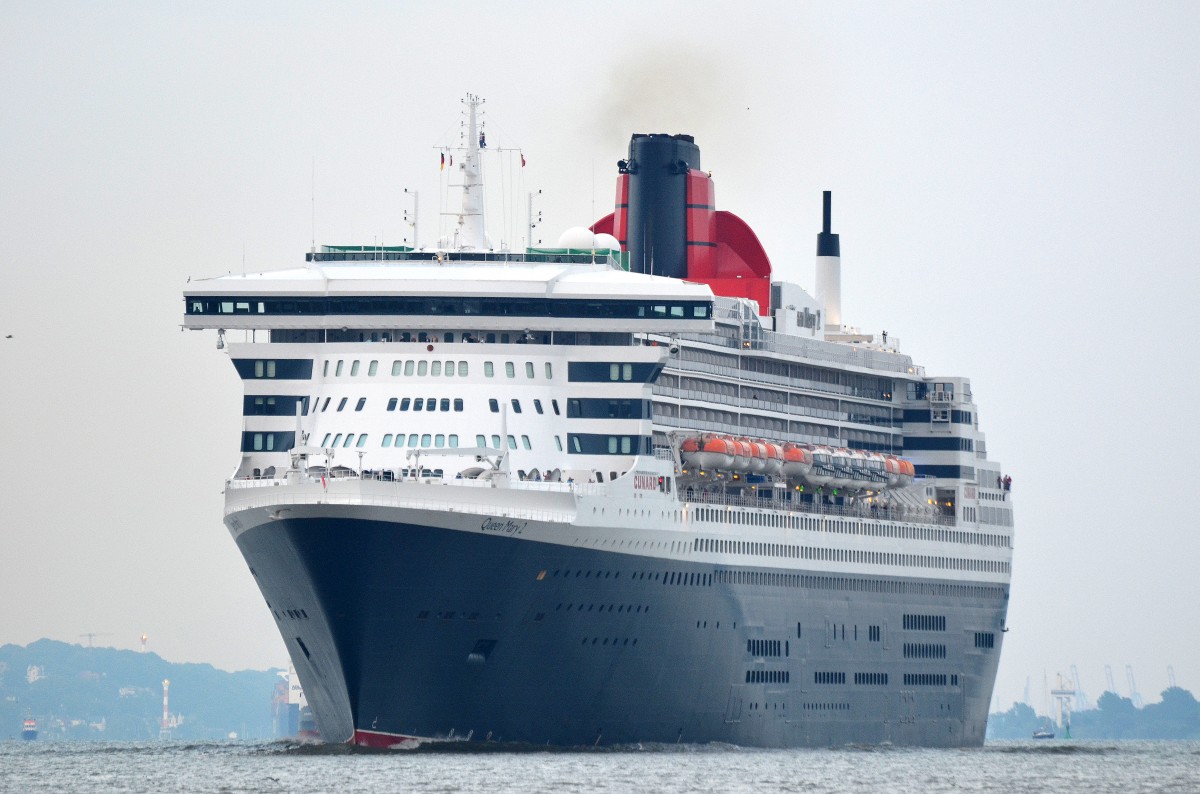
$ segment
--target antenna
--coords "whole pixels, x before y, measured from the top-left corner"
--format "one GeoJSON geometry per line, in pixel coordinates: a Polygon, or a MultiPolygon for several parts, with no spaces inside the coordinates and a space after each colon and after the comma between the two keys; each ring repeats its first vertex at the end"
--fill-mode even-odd
{"type": "Polygon", "coordinates": [[[418,239],[418,231],[417,227],[419,204],[419,196],[418,192],[404,188],[404,193],[408,196],[412,198],[413,204],[411,215],[406,207],[403,218],[405,224],[412,228],[412,246],[414,249],[419,248],[418,239]]]}
{"type": "Polygon", "coordinates": [[[312,234],[311,253],[315,253],[315,163],[315,154],[312,158],[311,173],[311,230],[312,234]]]}

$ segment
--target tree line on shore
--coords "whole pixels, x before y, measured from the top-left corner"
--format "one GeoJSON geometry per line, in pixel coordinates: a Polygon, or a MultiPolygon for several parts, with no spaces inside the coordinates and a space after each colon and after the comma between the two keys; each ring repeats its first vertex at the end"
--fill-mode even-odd
{"type": "MultiPolygon", "coordinates": [[[[1070,736],[1077,739],[1200,739],[1200,704],[1190,691],[1177,687],[1170,687],[1162,692],[1162,700],[1138,709],[1129,698],[1105,691],[1098,700],[1096,708],[1072,713],[1070,717],[1070,736]]],[[[1053,722],[1049,717],[1037,714],[1028,704],[1016,703],[1007,711],[994,713],[989,716],[987,735],[989,739],[1007,739],[1030,738],[1035,731],[1053,722]]],[[[1059,738],[1065,738],[1062,729],[1057,729],[1059,738]]]]}

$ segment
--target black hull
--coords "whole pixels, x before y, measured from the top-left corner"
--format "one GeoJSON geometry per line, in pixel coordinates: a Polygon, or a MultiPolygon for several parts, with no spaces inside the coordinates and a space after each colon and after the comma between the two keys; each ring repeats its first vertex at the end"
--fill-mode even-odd
{"type": "Polygon", "coordinates": [[[928,746],[980,746],[1000,652],[1007,597],[931,587],[928,580],[822,574],[799,583],[798,571],[692,563],[408,524],[338,518],[283,518],[242,531],[236,539],[274,613],[324,737],[331,741],[361,740],[365,734],[428,737],[452,736],[566,746],[644,742],[717,742],[774,747],[880,743],[928,746]],[[944,617],[944,631],[904,631],[905,613],[944,617]],[[905,644],[933,645],[935,658],[905,658],[905,644]],[[976,631],[995,634],[995,647],[977,648],[976,631]],[[921,676],[922,685],[907,685],[906,676],[921,676]]]}

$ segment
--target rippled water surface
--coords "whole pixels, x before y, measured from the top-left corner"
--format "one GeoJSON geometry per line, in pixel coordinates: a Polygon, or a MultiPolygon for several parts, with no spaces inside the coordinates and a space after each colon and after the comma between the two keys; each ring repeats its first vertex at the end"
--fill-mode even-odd
{"type": "Polygon", "coordinates": [[[919,792],[1200,792],[1200,742],[993,742],[978,750],[924,750],[893,748],[852,748],[821,750],[758,750],[715,745],[650,746],[564,751],[476,744],[428,746],[415,751],[373,752],[338,746],[308,746],[283,743],[0,743],[0,791],[229,792],[343,792],[390,791],[469,792],[591,792],[672,791],[919,792]]]}

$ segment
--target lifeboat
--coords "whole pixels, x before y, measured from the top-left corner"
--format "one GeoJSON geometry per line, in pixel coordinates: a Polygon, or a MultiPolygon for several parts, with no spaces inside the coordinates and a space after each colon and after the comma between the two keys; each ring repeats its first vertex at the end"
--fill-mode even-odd
{"type": "Polygon", "coordinates": [[[729,442],[733,448],[733,460],[729,468],[738,471],[749,471],[751,463],[752,454],[752,450],[749,443],[741,440],[733,440],[729,442]]]}
{"type": "Polygon", "coordinates": [[[858,485],[858,481],[855,476],[851,450],[844,448],[837,448],[832,450],[830,457],[832,473],[829,483],[832,487],[845,489],[854,487],[858,485]]]}
{"type": "Polygon", "coordinates": [[[822,486],[831,484],[835,477],[833,450],[825,446],[818,446],[812,450],[812,463],[811,470],[807,476],[808,481],[815,485],[822,486]]]}
{"type": "Polygon", "coordinates": [[[897,461],[900,467],[900,475],[897,487],[905,487],[912,484],[915,474],[915,467],[913,463],[907,460],[898,458],[897,461]]]}
{"type": "Polygon", "coordinates": [[[700,437],[694,437],[683,440],[680,450],[682,459],[686,464],[702,469],[728,469],[733,465],[734,459],[733,441],[720,437],[713,436],[708,438],[700,437]]]}
{"type": "Polygon", "coordinates": [[[797,479],[805,477],[812,469],[812,456],[809,451],[793,444],[785,444],[782,449],[783,457],[781,469],[782,474],[788,478],[797,479]]]}
{"type": "Polygon", "coordinates": [[[781,445],[769,442],[763,442],[766,451],[765,466],[764,473],[771,475],[779,473],[781,471],[783,463],[783,448],[781,445]]]}
{"type": "Polygon", "coordinates": [[[747,469],[750,473],[759,474],[765,472],[767,464],[767,455],[766,444],[759,442],[753,442],[747,441],[746,443],[750,450],[750,461],[747,469]]]}

